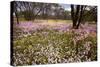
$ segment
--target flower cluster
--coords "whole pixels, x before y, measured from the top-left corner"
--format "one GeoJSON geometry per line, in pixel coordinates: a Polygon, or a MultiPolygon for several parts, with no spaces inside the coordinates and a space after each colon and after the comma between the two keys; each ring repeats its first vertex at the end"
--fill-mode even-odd
{"type": "Polygon", "coordinates": [[[14,62],[13,65],[24,65],[47,64],[64,63],[75,62],[92,61],[98,60],[97,59],[97,39],[96,41],[97,37],[92,35],[96,35],[96,27],[91,25],[87,26],[89,25],[83,26],[82,28],[75,30],[77,29],[71,29],[71,25],[70,24],[66,24],[64,23],[52,25],[43,23],[36,23],[28,22],[25,22],[21,23],[17,26],[15,26],[19,28],[22,30],[16,29],[16,31],[19,31],[14,33],[21,33],[14,38],[13,45],[14,46],[13,49],[14,50],[13,54],[13,58],[14,62]],[[76,55],[76,48],[78,48],[78,52],[76,55]]]}

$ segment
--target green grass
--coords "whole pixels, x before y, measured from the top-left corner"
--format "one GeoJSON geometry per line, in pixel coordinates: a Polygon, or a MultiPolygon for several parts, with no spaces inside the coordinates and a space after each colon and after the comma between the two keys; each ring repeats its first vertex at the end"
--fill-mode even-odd
{"type": "Polygon", "coordinates": [[[24,37],[17,39],[16,38],[13,42],[14,56],[13,55],[14,61],[14,65],[23,65],[38,64],[43,64],[56,63],[71,62],[75,62],[80,61],[78,62],[88,61],[89,58],[92,62],[93,61],[96,60],[97,56],[96,37],[90,37],[90,36],[86,38],[83,40],[81,40],[77,42],[78,46],[78,50],[79,50],[78,54],[76,54],[76,47],[73,41],[73,39],[75,35],[74,33],[70,33],[66,32],[60,33],[56,31],[55,31],[45,30],[47,31],[42,31],[36,32],[32,34],[27,36],[28,37],[24,37]],[[92,54],[89,56],[88,56],[84,54],[80,54],[83,53],[85,49],[86,51],[86,49],[83,44],[87,43],[85,42],[91,42],[91,48],[89,52],[92,54]],[[48,32],[46,33],[43,32],[48,32]],[[87,56],[88,58],[86,58],[87,56]],[[70,60],[71,59],[73,60],[70,60]],[[78,60],[79,59],[81,60],[78,60]],[[66,60],[68,61],[65,61],[66,60]]]}

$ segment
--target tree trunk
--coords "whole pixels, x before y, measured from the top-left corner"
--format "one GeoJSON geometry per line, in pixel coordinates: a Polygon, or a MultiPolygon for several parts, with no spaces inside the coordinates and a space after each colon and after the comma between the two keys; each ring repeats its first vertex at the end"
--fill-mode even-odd
{"type": "Polygon", "coordinates": [[[71,14],[73,25],[73,26],[74,29],[78,29],[82,19],[83,13],[83,5],[81,6],[82,5],[77,5],[75,8],[74,5],[71,5],[71,14]]]}
{"type": "Polygon", "coordinates": [[[76,25],[76,29],[78,29],[80,24],[82,20],[83,14],[83,6],[81,6],[80,14],[77,26],[76,25]]]}
{"type": "Polygon", "coordinates": [[[16,20],[17,20],[17,24],[19,24],[19,20],[18,17],[17,12],[15,12],[16,20]]]}
{"type": "Polygon", "coordinates": [[[76,8],[75,18],[74,16],[75,20],[75,22],[74,20],[75,25],[74,29],[78,29],[77,26],[78,22],[79,24],[78,18],[79,20],[80,9],[80,5],[77,5],[76,8]]]}
{"type": "Polygon", "coordinates": [[[75,21],[74,14],[74,5],[71,5],[71,16],[73,24],[73,29],[76,25],[76,22],[73,21],[75,21]]]}
{"type": "Polygon", "coordinates": [[[16,17],[17,23],[18,25],[19,23],[19,21],[17,11],[18,13],[17,8],[18,6],[16,2],[14,2],[14,12],[16,17]]]}

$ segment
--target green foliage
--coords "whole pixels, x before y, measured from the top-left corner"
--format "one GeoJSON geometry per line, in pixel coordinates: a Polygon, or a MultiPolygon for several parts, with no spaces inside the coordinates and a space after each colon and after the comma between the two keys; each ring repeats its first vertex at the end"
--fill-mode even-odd
{"type": "Polygon", "coordinates": [[[32,20],[33,14],[31,11],[24,11],[23,14],[25,19],[28,20],[32,20]]]}
{"type": "Polygon", "coordinates": [[[92,23],[93,20],[96,24],[97,20],[97,7],[95,6],[88,6],[86,7],[90,10],[85,10],[84,13],[82,20],[84,22],[88,21],[92,23]]]}

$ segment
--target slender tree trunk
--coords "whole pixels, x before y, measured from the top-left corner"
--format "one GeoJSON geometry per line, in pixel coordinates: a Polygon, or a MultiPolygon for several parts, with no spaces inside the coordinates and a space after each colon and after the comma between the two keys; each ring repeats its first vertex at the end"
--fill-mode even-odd
{"type": "Polygon", "coordinates": [[[78,23],[76,27],[76,29],[78,29],[80,24],[82,20],[83,14],[83,6],[81,6],[81,9],[79,18],[78,23]]]}
{"type": "Polygon", "coordinates": [[[36,13],[38,14],[34,15],[33,20],[34,21],[40,12],[41,12],[42,8],[36,13]]]}
{"type": "Polygon", "coordinates": [[[17,12],[15,12],[16,20],[17,20],[17,24],[19,24],[19,20],[18,17],[17,12]]]}
{"type": "Polygon", "coordinates": [[[74,14],[74,5],[71,5],[71,16],[73,24],[73,29],[75,26],[76,22],[73,21],[75,21],[74,14]]]}
{"type": "Polygon", "coordinates": [[[17,23],[18,25],[19,23],[19,21],[17,8],[18,6],[16,2],[14,2],[14,12],[16,17],[17,23]]]}

